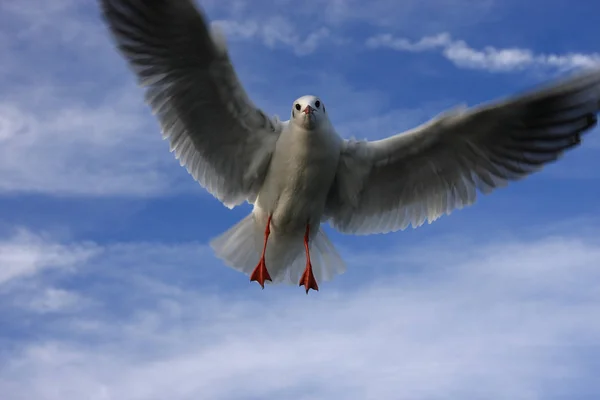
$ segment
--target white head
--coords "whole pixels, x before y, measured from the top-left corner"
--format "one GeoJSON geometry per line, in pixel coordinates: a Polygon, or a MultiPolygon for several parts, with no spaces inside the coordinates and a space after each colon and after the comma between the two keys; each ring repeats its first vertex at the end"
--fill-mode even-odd
{"type": "Polygon", "coordinates": [[[326,112],[325,107],[321,100],[317,96],[306,95],[295,100],[292,107],[291,118],[291,122],[297,124],[307,130],[313,130],[328,122],[328,118],[326,112]]]}

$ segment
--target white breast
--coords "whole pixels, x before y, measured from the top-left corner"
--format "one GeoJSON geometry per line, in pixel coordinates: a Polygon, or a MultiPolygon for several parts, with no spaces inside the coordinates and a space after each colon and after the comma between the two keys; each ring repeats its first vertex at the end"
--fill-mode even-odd
{"type": "Polygon", "coordinates": [[[329,124],[322,129],[307,131],[293,124],[289,124],[281,134],[276,146],[266,179],[255,204],[258,212],[265,218],[272,213],[274,226],[283,231],[290,231],[304,230],[308,220],[314,225],[320,221],[324,209],[326,198],[336,173],[342,141],[329,124]]]}

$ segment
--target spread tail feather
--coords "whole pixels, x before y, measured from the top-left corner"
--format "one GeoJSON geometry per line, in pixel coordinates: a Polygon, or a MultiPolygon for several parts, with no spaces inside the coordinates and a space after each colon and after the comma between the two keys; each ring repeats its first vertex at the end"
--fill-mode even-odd
{"type": "MultiPolygon", "coordinates": [[[[221,235],[213,239],[210,243],[217,257],[221,259],[230,267],[248,275],[254,270],[260,258],[264,237],[264,228],[255,223],[253,214],[250,214],[221,235]]],[[[291,237],[280,237],[273,234],[269,237],[266,254],[266,266],[274,283],[287,283],[297,285],[306,264],[302,235],[291,237]]],[[[343,260],[323,230],[320,227],[318,232],[309,243],[314,276],[318,282],[329,280],[346,271],[346,266],[343,260]]]]}

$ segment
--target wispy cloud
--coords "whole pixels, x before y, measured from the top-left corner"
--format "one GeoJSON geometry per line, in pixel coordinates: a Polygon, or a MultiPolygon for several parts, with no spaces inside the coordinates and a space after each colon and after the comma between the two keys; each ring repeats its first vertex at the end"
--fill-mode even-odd
{"type": "Polygon", "coordinates": [[[0,243],[0,286],[8,283],[13,280],[19,279],[25,277],[32,277],[49,268],[70,268],[80,263],[87,261],[95,252],[95,247],[86,244],[69,247],[53,242],[49,242],[42,237],[32,234],[26,230],[19,230],[13,237],[0,243]]]}
{"type": "Polygon", "coordinates": [[[0,181],[0,192],[30,192],[75,195],[151,195],[164,192],[174,183],[166,167],[171,159],[167,146],[160,138],[158,124],[151,124],[149,113],[134,91],[105,93],[108,98],[100,103],[83,101],[58,88],[47,86],[12,91],[11,101],[0,101],[0,174],[4,177],[0,181]]]}
{"type": "Polygon", "coordinates": [[[530,68],[550,68],[562,71],[577,68],[587,68],[600,65],[600,53],[585,54],[581,53],[551,54],[537,54],[533,50],[521,48],[499,48],[488,46],[481,49],[476,49],[469,46],[465,41],[453,39],[447,32],[438,35],[424,37],[416,41],[401,37],[396,37],[390,34],[382,34],[369,38],[366,42],[367,47],[374,48],[390,48],[398,51],[411,52],[437,51],[458,67],[495,72],[507,72],[518,71],[530,68]]]}
{"type": "Polygon", "coordinates": [[[83,307],[87,306],[87,301],[84,297],[72,291],[48,287],[38,288],[37,293],[29,297],[23,296],[16,296],[12,298],[17,300],[13,303],[35,313],[40,314],[65,312],[74,311],[83,307]]]}
{"type": "MultiPolygon", "coordinates": [[[[182,277],[190,270],[199,271],[200,245],[150,246],[136,243],[104,246],[94,258],[79,261],[79,291],[97,304],[38,328],[35,341],[22,336],[0,368],[0,388],[6,400],[81,398],[116,399],[263,398],[360,399],[484,397],[490,399],[522,399],[551,398],[568,386],[581,393],[597,393],[600,389],[587,366],[598,357],[600,325],[594,317],[600,310],[600,292],[595,289],[600,279],[600,243],[592,238],[564,235],[531,240],[516,236],[504,243],[463,241],[459,254],[451,241],[416,248],[347,254],[353,267],[348,273],[361,274],[363,260],[381,267],[360,285],[340,292],[331,284],[309,298],[292,289],[243,290],[243,296],[219,291],[218,272],[209,272],[198,286],[190,287],[182,277]],[[149,269],[142,248],[154,250],[152,257],[164,260],[149,269]]],[[[24,321],[28,311],[11,310],[14,321],[24,321]]],[[[215,261],[203,254],[203,270],[215,261]]]]}
{"type": "MultiPolygon", "coordinates": [[[[457,27],[485,19],[493,12],[499,15],[502,11],[502,4],[493,0],[479,0],[475,1],[457,0],[406,0],[400,4],[392,0],[378,0],[367,2],[359,0],[319,0],[324,3],[323,13],[328,21],[341,23],[354,22],[364,22],[379,27],[385,27],[389,29],[396,29],[409,30],[413,32],[418,32],[438,26],[457,27]]],[[[321,9],[317,13],[322,13],[321,9]]]]}
{"type": "Polygon", "coordinates": [[[290,21],[280,16],[258,21],[255,20],[247,21],[225,20],[215,21],[214,24],[223,30],[227,37],[234,39],[242,39],[246,40],[251,39],[260,41],[269,48],[286,47],[290,48],[296,55],[303,56],[312,53],[319,47],[334,40],[329,29],[322,27],[314,31],[305,34],[298,31],[290,21]]]}
{"type": "Polygon", "coordinates": [[[84,63],[87,69],[94,65],[106,68],[113,64],[112,49],[106,38],[106,32],[99,22],[99,14],[95,8],[89,8],[89,4],[74,0],[58,0],[50,3],[42,0],[24,0],[20,2],[1,2],[0,7],[0,43],[10,37],[10,46],[0,47],[3,64],[8,63],[15,72],[21,72],[23,76],[29,74],[30,79],[55,71],[57,66],[64,68],[65,64],[75,62],[84,63]],[[32,60],[39,62],[43,57],[47,57],[42,67],[32,60]],[[67,53],[72,56],[62,59],[60,64],[57,59],[63,58],[67,53]],[[78,52],[86,56],[77,58],[78,52]],[[36,44],[32,49],[31,42],[36,44]],[[53,55],[54,59],[48,57],[53,55]]]}
{"type": "Polygon", "coordinates": [[[390,136],[413,128],[418,125],[423,123],[443,111],[456,106],[454,102],[448,100],[423,104],[419,107],[409,108],[398,108],[384,112],[374,113],[363,118],[349,118],[337,125],[337,129],[347,137],[351,136],[360,139],[376,140],[385,138],[390,136]]]}
{"type": "Polygon", "coordinates": [[[237,19],[248,17],[261,21],[266,21],[272,17],[293,15],[295,21],[300,21],[296,29],[305,32],[320,25],[334,29],[348,25],[360,24],[364,26],[383,27],[390,29],[405,29],[418,32],[440,25],[447,27],[455,27],[469,24],[486,18],[493,11],[496,15],[502,12],[500,5],[495,0],[479,0],[475,1],[461,0],[406,0],[399,4],[393,0],[374,0],[367,2],[360,0],[307,0],[301,3],[293,0],[230,0],[220,1],[211,0],[199,2],[211,13],[228,15],[237,19]]]}
{"type": "Polygon", "coordinates": [[[193,183],[169,153],[167,143],[161,141],[159,127],[143,102],[142,91],[135,88],[135,80],[113,47],[107,32],[100,22],[98,10],[82,7],[82,3],[70,0],[61,0],[51,4],[37,0],[26,0],[25,4],[1,3],[2,21],[7,20],[0,29],[0,58],[7,61],[0,76],[0,88],[4,94],[0,103],[0,193],[44,193],[56,195],[127,196],[149,196],[193,188],[193,183]]]}

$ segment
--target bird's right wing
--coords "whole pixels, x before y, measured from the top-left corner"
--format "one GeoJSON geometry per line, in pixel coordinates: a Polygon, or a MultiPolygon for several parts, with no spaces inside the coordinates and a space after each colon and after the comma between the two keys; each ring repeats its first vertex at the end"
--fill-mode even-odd
{"type": "Polygon", "coordinates": [[[426,221],[434,221],[442,215],[475,202],[477,190],[487,193],[541,169],[544,165],[557,159],[568,149],[580,144],[580,135],[596,125],[600,104],[600,70],[594,70],[571,77],[553,85],[516,97],[475,108],[455,110],[442,115],[411,131],[377,141],[346,141],[336,178],[327,206],[327,214],[333,227],[345,233],[360,234],[380,233],[404,229],[409,225],[419,226],[426,221]]]}
{"type": "Polygon", "coordinates": [[[238,79],[228,55],[224,38],[208,28],[205,18],[191,0],[100,0],[103,15],[116,41],[119,50],[138,77],[140,84],[146,88],[146,99],[160,122],[164,137],[170,141],[170,147],[179,161],[199,183],[228,207],[236,206],[247,200],[252,201],[261,186],[281,128],[281,122],[270,118],[252,103],[238,79]]]}

